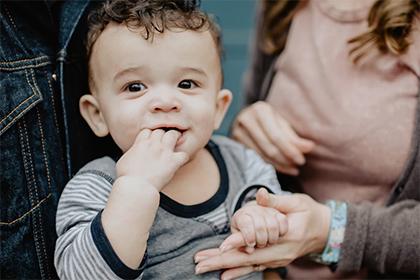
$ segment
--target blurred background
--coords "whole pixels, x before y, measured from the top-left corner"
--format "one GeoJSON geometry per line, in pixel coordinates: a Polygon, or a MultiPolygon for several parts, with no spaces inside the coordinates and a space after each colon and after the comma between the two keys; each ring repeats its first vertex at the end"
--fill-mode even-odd
{"type": "Polygon", "coordinates": [[[249,43],[253,36],[255,21],[255,16],[256,0],[201,0],[201,8],[207,12],[214,15],[222,30],[222,36],[225,55],[223,60],[224,80],[224,87],[231,90],[234,96],[233,101],[221,127],[216,133],[220,134],[227,135],[231,124],[242,105],[243,99],[242,95],[243,75],[247,68],[249,63],[250,50],[249,43]]]}

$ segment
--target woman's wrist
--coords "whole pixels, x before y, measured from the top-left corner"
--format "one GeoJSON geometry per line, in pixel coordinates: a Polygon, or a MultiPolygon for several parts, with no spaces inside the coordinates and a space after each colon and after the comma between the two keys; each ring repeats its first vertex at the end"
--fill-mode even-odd
{"type": "Polygon", "coordinates": [[[316,250],[312,251],[313,253],[317,253],[321,254],[325,248],[327,244],[331,225],[332,209],[326,205],[320,203],[321,207],[320,216],[321,217],[319,224],[320,233],[318,235],[318,240],[316,250]]]}
{"type": "Polygon", "coordinates": [[[328,265],[334,264],[338,263],[341,251],[341,247],[344,239],[344,235],[347,218],[347,204],[344,202],[330,200],[325,203],[330,208],[331,214],[330,223],[327,241],[322,253],[316,254],[310,254],[310,258],[316,262],[328,265]]]}

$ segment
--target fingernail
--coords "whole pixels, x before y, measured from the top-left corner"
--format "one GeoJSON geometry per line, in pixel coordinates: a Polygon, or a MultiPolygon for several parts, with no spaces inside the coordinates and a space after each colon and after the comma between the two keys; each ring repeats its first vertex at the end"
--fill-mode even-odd
{"type": "Polygon", "coordinates": [[[204,268],[199,266],[196,266],[195,270],[195,274],[200,274],[204,272],[204,268]]]}
{"type": "Polygon", "coordinates": [[[252,247],[252,248],[256,246],[256,242],[251,243],[247,244],[248,247],[252,247]]]}
{"type": "Polygon", "coordinates": [[[198,255],[194,257],[194,261],[197,263],[202,261],[210,257],[206,255],[198,255]]]}
{"type": "Polygon", "coordinates": [[[298,156],[294,157],[294,159],[295,163],[299,165],[303,165],[305,162],[305,158],[301,156],[298,156]]]}
{"type": "Polygon", "coordinates": [[[248,245],[245,249],[245,251],[249,254],[253,253],[255,248],[253,247],[249,247],[248,245]]]}
{"type": "Polygon", "coordinates": [[[204,256],[195,256],[194,258],[194,262],[197,263],[205,259],[204,256]]]}

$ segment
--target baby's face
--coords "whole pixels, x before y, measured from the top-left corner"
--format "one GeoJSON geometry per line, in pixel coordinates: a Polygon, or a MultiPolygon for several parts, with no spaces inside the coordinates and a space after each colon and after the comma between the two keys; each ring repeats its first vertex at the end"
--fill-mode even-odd
{"type": "Polygon", "coordinates": [[[146,40],[135,30],[129,30],[126,26],[110,23],[95,43],[90,62],[93,84],[91,90],[98,103],[99,109],[110,133],[117,145],[125,152],[130,148],[139,132],[146,128],[154,130],[159,128],[179,130],[182,134],[177,143],[176,150],[187,152],[191,157],[207,143],[214,129],[218,127],[230,102],[231,94],[226,90],[220,90],[221,78],[221,68],[216,46],[209,32],[181,31],[177,32],[165,30],[164,34],[155,34],[152,40],[146,40]]]}

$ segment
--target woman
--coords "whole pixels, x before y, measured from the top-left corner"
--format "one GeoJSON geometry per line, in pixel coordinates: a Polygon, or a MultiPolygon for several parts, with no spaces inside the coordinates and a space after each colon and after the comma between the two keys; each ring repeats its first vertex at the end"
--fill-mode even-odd
{"type": "MultiPolygon", "coordinates": [[[[358,278],[390,276],[400,278],[404,275],[420,277],[420,93],[420,4],[419,0],[345,1],[324,0],[312,1],[266,1],[261,7],[262,16],[247,93],[249,106],[240,113],[233,127],[232,135],[237,140],[254,149],[279,171],[280,182],[308,195],[296,194],[290,197],[277,197],[259,193],[259,203],[276,208],[288,215],[289,231],[279,243],[265,248],[258,248],[249,255],[238,249],[227,250],[221,254],[212,249],[198,253],[196,259],[198,272],[230,267],[222,276],[227,279],[248,273],[250,270],[287,265],[287,278],[358,278]]],[[[223,245],[240,246],[241,242],[233,237],[223,245]]]]}

